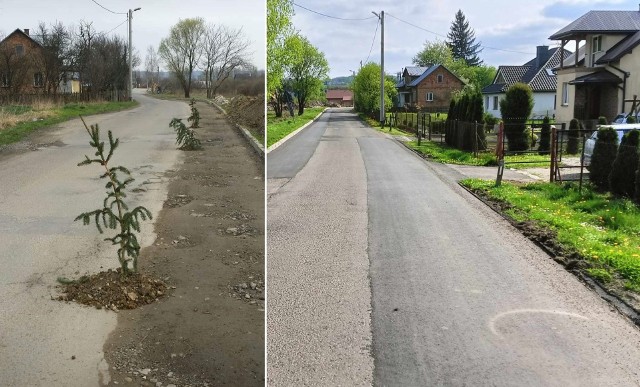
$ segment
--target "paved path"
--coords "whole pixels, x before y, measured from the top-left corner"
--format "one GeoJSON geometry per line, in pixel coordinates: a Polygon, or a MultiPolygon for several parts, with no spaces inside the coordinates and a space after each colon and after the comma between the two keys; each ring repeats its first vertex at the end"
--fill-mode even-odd
{"type": "MultiPolygon", "coordinates": [[[[89,138],[80,120],[73,120],[43,132],[37,138],[37,150],[0,156],[0,275],[0,386],[95,386],[110,379],[102,351],[103,343],[116,324],[116,313],[50,300],[57,296],[56,277],[61,276],[72,278],[106,269],[118,267],[115,250],[94,227],[72,221],[79,213],[97,208],[104,198],[104,181],[97,178],[101,172],[92,166],[76,167],[77,163],[95,152],[89,145],[89,138]]],[[[138,94],[141,106],[129,111],[86,117],[87,124],[99,123],[104,139],[109,129],[122,141],[114,156],[114,162],[130,168],[135,181],[132,186],[146,189],[131,196],[132,204],[143,203],[156,217],[166,196],[166,182],[162,179],[163,172],[174,166],[180,156],[175,149],[175,137],[168,125],[172,117],[188,116],[188,106],[183,103],[156,100],[138,94]]],[[[141,246],[154,242],[153,225],[148,221],[143,227],[141,246]]]]}
{"type": "Polygon", "coordinates": [[[290,180],[272,179],[268,204],[269,250],[269,379],[276,386],[292,380],[301,385],[354,381],[382,386],[453,385],[569,385],[639,385],[640,334],[637,328],[505,222],[455,183],[461,173],[443,165],[426,162],[396,142],[372,130],[365,129],[353,115],[333,112],[317,149],[306,166],[290,180]],[[357,351],[371,339],[375,369],[370,380],[370,359],[357,351]],[[370,284],[360,278],[363,263],[368,264],[370,284]],[[361,305],[368,300],[362,293],[368,289],[371,293],[371,305],[361,305]],[[348,203],[357,203],[358,212],[350,212],[348,203]],[[360,185],[366,180],[366,197],[362,197],[360,185]],[[370,317],[372,337],[359,335],[367,332],[370,317]],[[351,183],[351,190],[343,186],[346,177],[351,183]],[[323,336],[322,347],[313,338],[323,336]],[[323,326],[322,321],[343,323],[323,326]],[[359,225],[365,215],[368,227],[359,225]],[[365,252],[359,243],[367,241],[365,252]]]}

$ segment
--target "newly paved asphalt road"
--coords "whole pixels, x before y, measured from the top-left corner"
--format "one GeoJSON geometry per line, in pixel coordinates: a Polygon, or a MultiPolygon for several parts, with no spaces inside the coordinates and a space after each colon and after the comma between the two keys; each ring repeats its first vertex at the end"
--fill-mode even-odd
{"type": "MultiPolygon", "coordinates": [[[[104,241],[105,234],[99,235],[94,225],[86,226],[72,220],[81,212],[93,210],[103,204],[105,182],[97,177],[102,173],[95,165],[78,167],[77,163],[96,152],[89,145],[89,138],[81,122],[77,119],[41,132],[33,144],[18,144],[16,152],[0,153],[0,281],[0,386],[93,386],[109,381],[108,365],[103,358],[102,347],[110,332],[115,328],[117,315],[113,312],[54,301],[58,294],[56,278],[60,276],[74,278],[118,266],[115,247],[104,241]]],[[[85,117],[88,124],[99,124],[104,139],[109,129],[122,141],[112,159],[114,163],[128,167],[136,180],[131,187],[142,189],[129,195],[130,204],[143,203],[156,217],[166,197],[166,182],[163,173],[174,166],[180,157],[175,145],[175,136],[168,124],[172,117],[188,116],[188,107],[185,103],[156,100],[139,94],[140,107],[124,112],[85,117]]],[[[155,240],[152,221],[142,224],[141,246],[148,245],[155,240]]]]}
{"type": "MultiPolygon", "coordinates": [[[[327,126],[314,154],[294,175],[269,179],[268,220],[268,380],[274,385],[364,385],[395,386],[460,385],[567,386],[640,385],[640,331],[499,217],[454,183],[459,173],[422,160],[386,136],[365,128],[351,113],[332,111],[323,124],[327,126]]],[[[276,171],[287,159],[284,146],[276,159],[269,159],[268,166],[276,171]]]]}

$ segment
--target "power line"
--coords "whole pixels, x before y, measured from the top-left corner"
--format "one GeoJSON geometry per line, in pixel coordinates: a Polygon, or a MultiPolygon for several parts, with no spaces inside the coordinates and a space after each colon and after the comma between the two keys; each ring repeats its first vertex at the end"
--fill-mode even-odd
{"type": "Polygon", "coordinates": [[[380,22],[379,21],[376,25],[376,29],[374,33],[374,35],[369,53],[366,60],[364,62],[365,64],[368,63],[369,58],[371,54],[375,41],[377,35],[378,27],[380,26],[380,22]]]}
{"type": "Polygon", "coordinates": [[[111,13],[116,14],[126,14],[128,13],[123,13],[115,12],[105,7],[96,1],[95,0],[91,0],[91,1],[105,10],[111,13]]]}
{"type": "Polygon", "coordinates": [[[128,18],[125,19],[125,20],[118,25],[112,29],[106,32],[98,33],[98,35],[102,35],[105,36],[109,34],[121,26],[128,21],[128,18]]]}
{"type": "MultiPolygon", "coordinates": [[[[447,36],[434,32],[409,22],[394,16],[388,13],[385,14],[399,21],[426,32],[433,34],[440,37],[447,38],[447,36]]],[[[524,52],[512,50],[498,48],[487,46],[481,45],[482,49],[483,48],[500,51],[515,53],[530,55],[535,55],[533,54],[528,52],[524,52]]]]}
{"type": "Polygon", "coordinates": [[[339,20],[350,21],[360,21],[369,20],[375,18],[375,16],[373,16],[366,18],[343,18],[335,16],[328,15],[302,6],[294,2],[293,4],[298,7],[306,10],[313,13],[326,17],[339,20]]]}

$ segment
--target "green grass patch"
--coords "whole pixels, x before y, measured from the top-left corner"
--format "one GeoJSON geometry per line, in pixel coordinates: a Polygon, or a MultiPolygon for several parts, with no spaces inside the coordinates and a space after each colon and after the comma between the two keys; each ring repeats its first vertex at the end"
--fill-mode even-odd
{"type": "MultiPolygon", "coordinates": [[[[40,120],[19,122],[12,126],[5,128],[0,131],[0,145],[4,145],[20,141],[25,138],[28,134],[38,129],[57,124],[71,119],[78,118],[80,114],[84,116],[117,111],[131,108],[139,104],[135,101],[126,101],[124,102],[88,103],[84,104],[67,104],[62,107],[53,109],[47,113],[47,117],[40,120]]],[[[23,110],[21,114],[28,110],[23,110]]]]}
{"type": "MultiPolygon", "coordinates": [[[[479,152],[476,158],[472,152],[463,151],[444,144],[423,140],[418,147],[417,141],[406,142],[407,146],[416,151],[427,156],[436,161],[444,163],[453,164],[479,166],[497,166],[497,159],[495,154],[491,152],[479,152]]],[[[511,155],[505,157],[505,164],[506,168],[523,169],[537,167],[549,167],[549,156],[544,156],[533,154],[524,154],[522,155],[511,155]]]]}
{"type": "Polygon", "coordinates": [[[273,112],[267,112],[267,147],[271,146],[297,129],[311,121],[321,112],[326,108],[322,107],[319,107],[317,108],[306,108],[302,116],[291,117],[287,115],[279,118],[277,118],[273,112]]]}
{"type": "Polygon", "coordinates": [[[382,128],[379,120],[373,119],[367,115],[362,113],[358,113],[358,115],[366,124],[374,129],[383,133],[387,133],[393,135],[401,136],[405,136],[409,133],[398,130],[395,128],[388,129],[388,127],[382,128]]]}
{"type": "Polygon", "coordinates": [[[592,274],[603,281],[610,281],[611,272],[617,273],[626,280],[626,288],[640,291],[640,208],[631,201],[596,192],[589,184],[579,192],[577,184],[532,183],[522,185],[503,182],[500,187],[496,187],[493,182],[473,179],[460,182],[471,189],[484,191],[492,198],[509,203],[512,207],[506,213],[516,221],[532,221],[540,226],[553,229],[557,235],[557,242],[571,251],[575,251],[593,264],[592,274]]]}

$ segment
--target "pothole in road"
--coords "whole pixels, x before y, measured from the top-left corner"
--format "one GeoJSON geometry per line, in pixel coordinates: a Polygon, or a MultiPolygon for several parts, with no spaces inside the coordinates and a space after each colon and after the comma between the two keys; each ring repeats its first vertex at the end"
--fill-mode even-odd
{"type": "Polygon", "coordinates": [[[183,194],[182,194],[171,196],[164,202],[163,206],[166,208],[174,208],[183,206],[190,203],[193,199],[193,198],[187,195],[183,194]]]}

